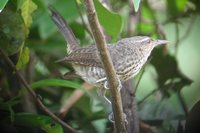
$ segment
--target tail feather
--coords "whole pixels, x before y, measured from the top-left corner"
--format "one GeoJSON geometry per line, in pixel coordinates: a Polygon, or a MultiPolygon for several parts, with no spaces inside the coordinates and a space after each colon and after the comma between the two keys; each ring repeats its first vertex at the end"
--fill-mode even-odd
{"type": "Polygon", "coordinates": [[[50,5],[49,4],[49,9],[51,12],[51,17],[52,19],[59,29],[60,33],[61,32],[64,37],[66,41],[66,43],[67,41],[69,45],[68,47],[68,51],[69,53],[80,47],[80,46],[77,40],[76,39],[76,38],[71,29],[68,25],[67,23],[64,19],[59,13],[59,12],[50,5]]]}

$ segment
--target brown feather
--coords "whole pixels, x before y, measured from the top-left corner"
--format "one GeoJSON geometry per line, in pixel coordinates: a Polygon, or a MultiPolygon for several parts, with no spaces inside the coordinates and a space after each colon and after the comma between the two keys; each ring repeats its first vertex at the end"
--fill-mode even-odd
{"type": "Polygon", "coordinates": [[[66,57],[65,56],[65,61],[67,61],[69,63],[74,64],[78,64],[88,66],[92,66],[103,67],[101,63],[101,62],[100,58],[97,52],[96,46],[90,46],[90,48],[86,47],[88,48],[84,48],[78,49],[74,51],[66,57]]]}

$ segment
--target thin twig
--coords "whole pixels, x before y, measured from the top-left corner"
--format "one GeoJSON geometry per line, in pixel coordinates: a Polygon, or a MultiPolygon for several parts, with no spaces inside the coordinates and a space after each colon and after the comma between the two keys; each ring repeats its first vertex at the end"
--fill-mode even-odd
{"type": "Polygon", "coordinates": [[[128,18],[127,31],[127,36],[131,36],[132,31],[131,27],[132,29],[132,26],[136,24],[133,24],[132,19],[134,12],[135,14],[133,7],[133,1],[132,0],[128,0],[129,9],[129,13],[128,16],[129,14],[128,18]]]}
{"type": "Polygon", "coordinates": [[[141,75],[140,73],[138,81],[135,87],[134,93],[133,94],[135,95],[137,91],[139,84],[145,71],[145,66],[141,71],[141,75]]]}
{"type": "Polygon", "coordinates": [[[111,90],[112,103],[112,107],[114,116],[114,120],[115,128],[117,133],[123,133],[126,131],[125,126],[125,119],[123,113],[121,97],[118,89],[119,85],[119,79],[118,79],[113,65],[111,59],[110,55],[106,47],[106,41],[99,23],[98,19],[94,6],[93,0],[84,0],[84,4],[86,8],[86,11],[91,29],[96,43],[99,54],[106,73],[107,80],[109,84],[110,92],[111,90]]]}
{"type": "Polygon", "coordinates": [[[193,26],[196,19],[196,15],[193,15],[190,20],[188,24],[188,28],[186,30],[185,34],[183,36],[179,37],[180,32],[179,34],[178,22],[175,23],[176,32],[176,36],[175,49],[175,55],[177,55],[178,51],[178,46],[180,46],[181,42],[182,42],[190,35],[188,35],[190,32],[193,26]]]}
{"type": "Polygon", "coordinates": [[[85,29],[90,36],[92,38],[93,38],[92,34],[90,30],[87,26],[83,18],[82,11],[81,13],[80,7],[77,1],[78,0],[75,0],[76,6],[78,11],[81,18],[82,23],[85,28],[85,29]]]}
{"type": "Polygon", "coordinates": [[[159,90],[157,89],[152,90],[149,94],[148,94],[141,100],[138,102],[138,106],[139,105],[145,101],[146,99],[157,91],[159,90]]]}
{"type": "Polygon", "coordinates": [[[23,77],[16,68],[12,61],[9,58],[4,52],[4,51],[0,49],[0,52],[3,57],[8,64],[13,70],[14,72],[15,70],[16,75],[21,83],[22,83],[29,93],[35,100],[38,104],[41,109],[51,117],[58,122],[64,127],[70,130],[71,132],[76,133],[77,131],[69,125],[63,121],[54,114],[49,110],[48,109],[42,102],[38,96],[32,89],[23,77]]]}
{"type": "Polygon", "coordinates": [[[178,22],[176,22],[175,25],[176,34],[175,35],[176,39],[175,46],[175,56],[176,56],[178,52],[178,48],[179,42],[180,41],[179,38],[179,31],[178,22]]]}
{"type": "Polygon", "coordinates": [[[188,32],[189,34],[190,32],[191,31],[193,26],[194,26],[194,23],[197,17],[197,15],[193,15],[190,20],[188,24],[188,27],[184,35],[181,37],[180,37],[179,41],[180,39],[179,43],[180,43],[185,40],[188,36],[188,32]]]}

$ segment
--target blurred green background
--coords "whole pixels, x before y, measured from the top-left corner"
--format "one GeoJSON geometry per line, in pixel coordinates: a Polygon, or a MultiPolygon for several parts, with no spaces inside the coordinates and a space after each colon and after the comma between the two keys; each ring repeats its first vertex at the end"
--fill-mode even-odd
{"type": "MultiPolygon", "coordinates": [[[[191,116],[190,111],[200,98],[200,74],[199,70],[200,64],[200,49],[199,40],[200,22],[200,11],[199,7],[200,3],[198,0],[126,0],[117,0],[103,1],[94,0],[95,6],[99,20],[105,33],[108,44],[115,43],[118,39],[139,35],[150,36],[155,39],[165,39],[169,41],[168,45],[156,48],[153,52],[149,62],[137,76],[132,80],[134,85],[139,83],[136,93],[136,98],[138,109],[138,117],[146,124],[152,126],[155,131],[162,133],[175,133],[184,130],[185,122],[189,118],[193,119],[198,117],[198,113],[191,116]]],[[[111,111],[111,106],[107,104],[103,98],[97,95],[96,90],[79,78],[64,79],[64,73],[73,71],[72,67],[65,62],[55,63],[55,61],[62,58],[67,55],[67,46],[62,35],[58,31],[56,26],[51,19],[48,5],[55,7],[63,16],[69,24],[82,47],[95,43],[90,34],[88,22],[85,12],[85,8],[81,0],[2,0],[0,4],[0,43],[0,47],[16,65],[17,69],[22,73],[26,80],[31,86],[42,98],[43,103],[54,113],[60,115],[64,121],[80,132],[87,133],[99,133],[112,132],[112,124],[107,118],[111,111]],[[66,114],[62,114],[61,109],[65,108],[66,103],[72,105],[67,108],[66,114]]],[[[61,125],[45,114],[36,104],[21,84],[13,71],[4,60],[3,56],[0,56],[0,126],[3,133],[11,133],[39,132],[56,133],[69,132],[68,129],[64,129],[61,125]]]]}

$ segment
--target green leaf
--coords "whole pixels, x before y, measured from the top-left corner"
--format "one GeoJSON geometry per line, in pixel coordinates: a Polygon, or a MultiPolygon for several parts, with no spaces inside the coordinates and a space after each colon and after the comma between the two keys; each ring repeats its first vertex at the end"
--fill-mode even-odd
{"type": "Polygon", "coordinates": [[[29,60],[29,56],[30,52],[28,48],[29,47],[23,47],[25,48],[21,49],[19,59],[17,63],[16,67],[18,70],[22,68],[27,64],[29,60]]]}
{"type": "Polygon", "coordinates": [[[48,116],[41,115],[28,113],[18,113],[14,115],[14,123],[15,125],[24,126],[35,128],[39,128],[43,129],[46,133],[63,133],[63,130],[61,125],[60,125],[54,120],[48,116]]]}
{"type": "Polygon", "coordinates": [[[147,2],[144,2],[143,6],[141,8],[141,12],[143,17],[146,19],[154,20],[156,17],[155,18],[155,13],[149,6],[147,2]]]}
{"type": "Polygon", "coordinates": [[[7,4],[8,0],[1,0],[0,3],[0,13],[2,11],[6,4],[7,4]]]}
{"type": "Polygon", "coordinates": [[[147,24],[143,22],[139,23],[137,26],[139,32],[140,30],[140,33],[147,34],[153,33],[151,32],[154,30],[155,26],[151,24],[147,24]]]}
{"type": "MultiPolygon", "coordinates": [[[[84,88],[80,85],[74,82],[69,81],[60,79],[44,79],[46,80],[42,80],[35,82],[31,84],[31,88],[34,89],[47,86],[52,86],[59,87],[57,86],[63,87],[67,87],[76,89],[80,89],[84,90],[84,88]]],[[[21,92],[20,90],[19,95],[21,95],[25,93],[26,92],[28,91],[24,88],[25,89],[21,89],[21,92]]]]}
{"type": "Polygon", "coordinates": [[[0,108],[1,110],[5,110],[10,111],[10,107],[12,107],[20,103],[20,101],[16,100],[12,100],[14,99],[4,102],[0,102],[0,108]]]}
{"type": "Polygon", "coordinates": [[[14,4],[10,1],[9,1],[4,9],[0,14],[0,48],[2,48],[8,55],[12,55],[20,51],[20,50],[23,46],[25,39],[25,32],[26,28],[24,24],[23,19],[20,14],[20,13],[16,11],[15,4],[14,4]]]}
{"type": "Polygon", "coordinates": [[[35,88],[47,86],[55,86],[68,87],[76,89],[80,88],[78,89],[83,89],[83,87],[78,84],[74,82],[69,81],[60,79],[47,79],[45,80],[41,80],[37,82],[32,83],[31,86],[33,88],[35,88]]]}
{"type": "Polygon", "coordinates": [[[101,24],[104,28],[107,33],[111,36],[113,42],[114,41],[115,41],[120,33],[121,33],[123,26],[123,24],[122,17],[118,14],[111,12],[102,5],[98,0],[94,0],[94,4],[96,9],[99,20],[101,24]]]}
{"type": "MultiPolygon", "coordinates": [[[[51,19],[48,8],[42,9],[44,8],[38,8],[38,9],[34,16],[34,22],[33,20],[34,25],[37,25],[39,29],[38,28],[40,36],[43,39],[47,39],[49,37],[58,30],[56,26],[51,19]]],[[[74,0],[62,0],[60,1],[55,1],[53,2],[49,1],[48,3],[54,6],[65,19],[68,23],[70,23],[76,19],[79,15],[79,14],[76,7],[75,2],[74,0]]]]}
{"type": "Polygon", "coordinates": [[[135,11],[136,13],[138,11],[140,3],[140,0],[133,0],[133,3],[135,11]]]}
{"type": "Polygon", "coordinates": [[[186,7],[187,5],[187,1],[189,0],[167,0],[168,15],[171,16],[177,16],[185,12],[186,7]]]}
{"type": "Polygon", "coordinates": [[[23,18],[24,22],[26,26],[26,34],[27,36],[29,32],[29,28],[32,22],[32,18],[31,15],[37,8],[36,4],[31,0],[19,0],[18,3],[18,9],[21,9],[21,14],[23,18]]]}
{"type": "Polygon", "coordinates": [[[85,28],[84,30],[85,27],[81,24],[74,22],[75,23],[71,23],[70,26],[76,37],[82,40],[84,39],[85,35],[85,28]]]}
{"type": "Polygon", "coordinates": [[[178,0],[176,1],[177,7],[179,12],[184,12],[187,5],[187,1],[189,0],[178,0]]]}

